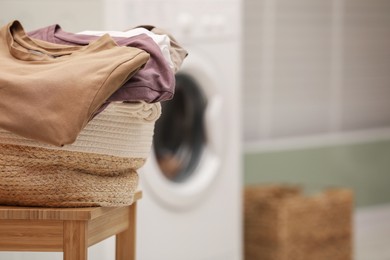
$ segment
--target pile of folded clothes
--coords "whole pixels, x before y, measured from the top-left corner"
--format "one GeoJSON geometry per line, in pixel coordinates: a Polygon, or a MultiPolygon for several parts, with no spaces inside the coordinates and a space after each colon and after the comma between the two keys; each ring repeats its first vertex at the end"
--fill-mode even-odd
{"type": "Polygon", "coordinates": [[[26,33],[19,21],[12,21],[0,29],[0,205],[7,205],[66,207],[85,206],[118,206],[131,204],[138,184],[137,170],[143,165],[150,151],[155,123],[161,112],[160,102],[171,99],[174,94],[175,76],[187,54],[172,36],[163,30],[152,26],[141,26],[125,31],[86,31],[76,34],[63,31],[59,25],[50,26],[26,33]]]}

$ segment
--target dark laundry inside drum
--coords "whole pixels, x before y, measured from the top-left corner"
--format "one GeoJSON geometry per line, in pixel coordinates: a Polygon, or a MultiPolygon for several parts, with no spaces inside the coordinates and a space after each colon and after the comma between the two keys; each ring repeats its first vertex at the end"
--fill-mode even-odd
{"type": "Polygon", "coordinates": [[[207,105],[207,101],[200,87],[194,78],[184,73],[178,73],[176,76],[176,85],[174,98],[168,101],[162,102],[162,114],[160,118],[156,123],[154,141],[154,150],[158,164],[163,175],[168,179],[174,182],[182,182],[191,176],[199,163],[201,158],[206,139],[204,123],[204,118],[207,105]]]}

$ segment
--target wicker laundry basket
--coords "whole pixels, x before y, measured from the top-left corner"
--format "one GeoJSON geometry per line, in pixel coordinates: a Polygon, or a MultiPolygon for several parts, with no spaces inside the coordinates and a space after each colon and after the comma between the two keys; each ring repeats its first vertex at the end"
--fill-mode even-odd
{"type": "Polygon", "coordinates": [[[288,186],[253,186],[245,188],[244,215],[244,238],[245,260],[352,260],[352,215],[353,211],[352,192],[346,189],[330,189],[316,196],[309,197],[303,196],[299,188],[288,186]]]}
{"type": "Polygon", "coordinates": [[[111,103],[106,109],[91,120],[81,132],[73,144],[62,147],[57,147],[21,137],[10,132],[0,129],[0,204],[5,205],[34,206],[63,207],[96,206],[118,206],[131,204],[138,184],[137,170],[143,165],[150,151],[153,135],[154,125],[161,112],[160,103],[149,104],[141,102],[139,103],[111,103]]]}

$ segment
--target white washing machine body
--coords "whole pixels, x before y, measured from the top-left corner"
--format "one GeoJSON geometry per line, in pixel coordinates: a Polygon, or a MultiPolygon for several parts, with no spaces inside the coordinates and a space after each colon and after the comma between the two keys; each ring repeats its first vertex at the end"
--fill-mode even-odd
{"type": "Polygon", "coordinates": [[[116,14],[116,20],[106,21],[108,28],[125,28],[132,24],[153,24],[166,29],[188,50],[189,54],[178,74],[175,98],[163,107],[162,118],[157,121],[153,151],[145,166],[140,171],[141,185],[144,195],[138,206],[138,245],[137,249],[138,259],[147,260],[240,260],[242,253],[241,189],[240,136],[240,11],[240,1],[206,1],[202,0],[182,1],[137,0],[125,1],[117,0],[114,5],[107,6],[108,18],[116,14]],[[162,165],[161,160],[166,150],[172,150],[169,154],[180,153],[186,149],[195,162],[191,165],[189,157],[181,158],[184,163],[184,177],[175,180],[170,175],[172,168],[177,169],[180,164],[174,160],[169,162],[168,170],[162,165]],[[190,90],[194,86],[198,89],[206,104],[203,108],[201,120],[192,113],[198,108],[197,101],[199,94],[190,90]],[[180,121],[187,122],[193,116],[192,127],[180,125],[180,121]],[[199,138],[201,145],[196,145],[196,131],[204,131],[199,138]],[[165,132],[174,132],[160,135],[160,131],[165,132]],[[189,81],[182,84],[183,77],[189,81]],[[169,103],[177,104],[170,107],[169,103]]]}
{"type": "MultiPolygon", "coordinates": [[[[138,205],[138,258],[148,260],[158,259],[169,260],[236,260],[241,259],[241,189],[240,152],[238,140],[239,133],[237,128],[239,124],[235,104],[227,97],[229,85],[233,82],[224,81],[232,78],[227,70],[225,74],[203,74],[204,77],[210,76],[211,82],[215,83],[219,93],[211,93],[208,97],[208,104],[205,115],[205,130],[207,137],[207,143],[203,150],[197,166],[191,175],[181,182],[174,182],[165,177],[160,167],[154,150],[140,173],[141,185],[145,195],[138,205]],[[221,87],[225,87],[226,93],[221,93],[221,87]]],[[[194,62],[198,48],[188,48],[192,55],[183,67],[182,73],[192,75],[192,66],[202,65],[194,62]]],[[[202,87],[203,82],[207,82],[209,78],[196,78],[202,87]]],[[[200,70],[206,69],[210,64],[205,63],[200,67],[195,67],[200,70]]],[[[208,51],[212,50],[208,45],[208,51]]],[[[219,48],[215,46],[215,52],[219,48]]],[[[226,52],[219,50],[221,54],[226,52]]]]}

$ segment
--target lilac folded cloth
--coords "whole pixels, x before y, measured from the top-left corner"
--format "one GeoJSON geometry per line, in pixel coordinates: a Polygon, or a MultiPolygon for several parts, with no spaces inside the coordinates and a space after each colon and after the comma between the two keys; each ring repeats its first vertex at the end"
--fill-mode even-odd
{"type": "MultiPolygon", "coordinates": [[[[127,38],[112,37],[119,46],[127,46],[139,48],[149,53],[150,57],[147,63],[128,81],[112,95],[98,112],[102,111],[110,102],[117,101],[127,101],[131,102],[138,101],[144,101],[150,103],[158,102],[171,99],[173,97],[175,85],[175,78],[174,73],[165,59],[158,45],[147,35],[143,34],[127,38]]],[[[59,25],[53,25],[42,28],[29,32],[28,35],[32,38],[58,44],[73,45],[86,45],[99,38],[99,36],[83,35],[71,33],[63,31],[59,25]]]]}

